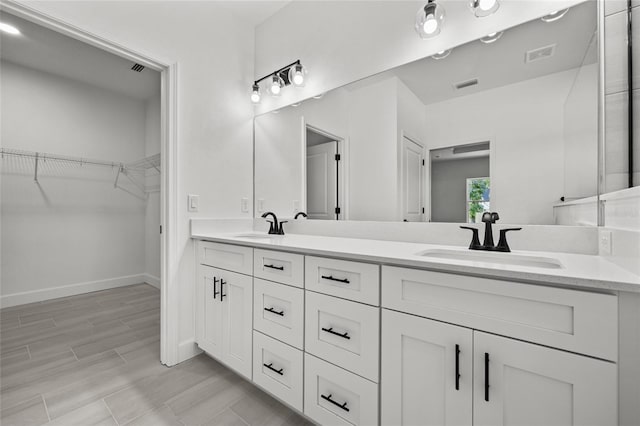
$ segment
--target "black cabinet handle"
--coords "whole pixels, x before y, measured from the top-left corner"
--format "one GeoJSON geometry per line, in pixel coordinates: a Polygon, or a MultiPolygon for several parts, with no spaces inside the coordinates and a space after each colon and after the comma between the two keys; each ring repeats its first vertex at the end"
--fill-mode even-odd
{"type": "Polygon", "coordinates": [[[224,298],[225,296],[226,298],[226,294],[223,293],[223,285],[228,284],[222,279],[220,279],[220,301],[222,302],[224,298]]]}
{"type": "Polygon", "coordinates": [[[217,295],[220,293],[216,290],[216,285],[219,280],[218,278],[214,277],[213,278],[213,299],[215,300],[217,295]]]}
{"type": "Polygon", "coordinates": [[[273,307],[269,307],[271,308],[264,308],[264,310],[269,312],[283,317],[284,315],[284,311],[275,311],[273,307]]]}
{"type": "Polygon", "coordinates": [[[333,331],[333,327],[332,327],[328,329],[326,328],[321,328],[321,330],[334,335],[341,337],[345,339],[349,339],[352,337],[348,336],[348,332],[346,332],[343,334],[333,331]]]}
{"type": "Polygon", "coordinates": [[[485,378],[484,376],[485,382],[485,398],[484,396],[485,401],[489,402],[489,386],[490,388],[489,379],[489,354],[485,352],[484,356],[485,372],[485,378]]]}
{"type": "Polygon", "coordinates": [[[456,344],[455,347],[456,354],[455,363],[455,386],[456,390],[459,390],[460,375],[459,372],[459,361],[460,349],[458,344],[456,344]]]}
{"type": "Polygon", "coordinates": [[[276,373],[282,376],[284,374],[282,368],[278,370],[277,370],[273,367],[273,363],[269,363],[271,364],[263,364],[263,366],[276,373]]]}
{"type": "Polygon", "coordinates": [[[328,276],[322,275],[321,278],[324,279],[335,281],[348,284],[351,282],[349,280],[345,278],[345,279],[334,278],[334,277],[330,275],[328,276]]]}
{"type": "Polygon", "coordinates": [[[284,270],[284,266],[276,266],[272,264],[269,265],[265,264],[264,267],[278,270],[282,271],[284,270]]]}
{"type": "Polygon", "coordinates": [[[331,394],[328,396],[321,394],[321,398],[322,398],[344,410],[348,412],[350,411],[349,408],[345,407],[347,406],[347,402],[340,404],[332,399],[332,394],[331,394]]]}

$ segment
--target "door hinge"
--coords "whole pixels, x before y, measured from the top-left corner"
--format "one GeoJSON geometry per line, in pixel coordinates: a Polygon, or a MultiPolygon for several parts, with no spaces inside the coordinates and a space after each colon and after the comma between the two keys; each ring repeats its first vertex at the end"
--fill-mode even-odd
{"type": "Polygon", "coordinates": [[[162,234],[162,225],[160,225],[160,234],[162,234]]]}
{"type": "Polygon", "coordinates": [[[422,210],[422,214],[426,213],[425,212],[425,208],[423,206],[422,210]]]}
{"type": "Polygon", "coordinates": [[[340,214],[341,212],[341,211],[340,207],[335,207],[335,214],[340,214]]]}
{"type": "Polygon", "coordinates": [[[341,155],[339,154],[335,154],[335,161],[340,161],[341,159],[341,155]]]}
{"type": "Polygon", "coordinates": [[[422,161],[422,165],[425,166],[425,161],[424,158],[422,161]]]}

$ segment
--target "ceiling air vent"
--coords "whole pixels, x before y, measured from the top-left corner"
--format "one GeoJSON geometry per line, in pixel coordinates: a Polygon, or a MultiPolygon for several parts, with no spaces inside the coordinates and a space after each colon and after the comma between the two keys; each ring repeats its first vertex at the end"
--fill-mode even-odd
{"type": "Polygon", "coordinates": [[[546,46],[531,50],[526,52],[525,59],[525,63],[528,63],[552,57],[555,53],[556,45],[555,44],[546,46]]]}
{"type": "Polygon", "coordinates": [[[453,147],[452,153],[457,155],[458,154],[468,153],[482,151],[486,151],[490,149],[490,142],[488,141],[481,142],[453,147]]]}
{"type": "Polygon", "coordinates": [[[472,79],[466,81],[454,84],[454,87],[458,90],[476,85],[478,84],[478,79],[472,79]]]}
{"type": "Polygon", "coordinates": [[[142,65],[136,63],[132,66],[131,70],[138,72],[139,72],[143,71],[145,67],[142,65]]]}

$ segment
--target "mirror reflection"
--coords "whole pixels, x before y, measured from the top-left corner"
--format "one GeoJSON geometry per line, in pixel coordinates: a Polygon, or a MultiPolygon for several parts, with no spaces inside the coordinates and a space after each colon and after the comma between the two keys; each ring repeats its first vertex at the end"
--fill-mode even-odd
{"type": "Polygon", "coordinates": [[[539,19],[339,88],[318,97],[255,118],[255,196],[256,216],[271,210],[282,216],[292,216],[299,211],[307,211],[309,219],[397,221],[477,222],[484,211],[499,211],[503,223],[556,224],[554,207],[564,201],[597,195],[598,74],[595,1],[574,6],[562,19],[547,23],[539,19]]]}

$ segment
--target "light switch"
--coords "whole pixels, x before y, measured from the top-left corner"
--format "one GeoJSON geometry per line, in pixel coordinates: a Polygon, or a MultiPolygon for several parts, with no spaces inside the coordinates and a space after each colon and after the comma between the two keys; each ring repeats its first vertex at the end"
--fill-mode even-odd
{"type": "Polygon", "coordinates": [[[198,212],[199,206],[199,195],[188,194],[188,211],[191,212],[198,212]]]}
{"type": "Polygon", "coordinates": [[[294,215],[298,213],[300,210],[300,201],[298,200],[293,200],[293,207],[294,215]]]}
{"type": "Polygon", "coordinates": [[[241,201],[241,212],[248,212],[248,198],[242,198],[241,201]]]}
{"type": "Polygon", "coordinates": [[[612,251],[612,232],[609,230],[600,230],[599,235],[599,254],[603,256],[607,256],[611,255],[612,251]]]}
{"type": "Polygon", "coordinates": [[[258,199],[257,202],[257,209],[258,213],[262,213],[265,211],[264,208],[265,200],[263,199],[258,199]]]}

